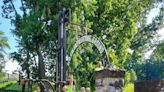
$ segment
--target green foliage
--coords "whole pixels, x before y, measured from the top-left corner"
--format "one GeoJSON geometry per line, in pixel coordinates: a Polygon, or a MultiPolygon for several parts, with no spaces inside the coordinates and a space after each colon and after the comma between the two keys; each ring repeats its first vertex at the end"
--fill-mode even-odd
{"type": "Polygon", "coordinates": [[[155,51],[154,49],[152,56],[151,54],[151,58],[155,58],[153,59],[158,60],[160,61],[164,60],[164,51],[163,53],[164,49],[164,42],[160,42],[162,43],[157,44],[155,51]]]}
{"type": "MultiPolygon", "coordinates": [[[[130,48],[135,52],[133,53],[132,54],[131,58],[131,62],[130,66],[133,67],[139,63],[142,63],[144,56],[144,55],[147,51],[152,50],[152,49],[154,45],[154,43],[156,43],[154,40],[152,43],[153,38],[157,36],[154,35],[157,34],[158,30],[160,30],[163,26],[164,28],[164,16],[163,7],[159,7],[160,12],[159,13],[152,21],[150,24],[145,24],[147,23],[146,21],[147,17],[146,19],[147,12],[143,13],[140,18],[141,18],[138,29],[138,31],[132,41],[131,44],[130,48]]],[[[157,5],[158,7],[158,4],[157,5]]]]}
{"type": "Polygon", "coordinates": [[[4,81],[3,80],[5,76],[5,73],[4,72],[0,72],[0,81],[4,81]]]}
{"type": "Polygon", "coordinates": [[[134,70],[132,69],[128,71],[126,71],[125,78],[125,85],[130,84],[128,83],[133,83],[137,80],[137,76],[134,70]]]}
{"type": "Polygon", "coordinates": [[[136,65],[135,70],[139,81],[140,80],[154,80],[164,78],[164,70],[163,72],[164,67],[163,69],[164,61],[159,61],[161,62],[152,59],[148,59],[146,60],[145,61],[145,62],[141,64],[136,65]]]}
{"type": "Polygon", "coordinates": [[[124,87],[124,92],[134,92],[134,84],[132,83],[128,84],[124,87]]]}
{"type": "Polygon", "coordinates": [[[9,43],[8,45],[7,39],[4,35],[4,34],[1,30],[0,33],[0,48],[1,52],[5,51],[2,49],[7,48],[9,48],[9,43]]]}
{"type": "Polygon", "coordinates": [[[76,83],[79,84],[75,87],[77,87],[77,90],[81,89],[79,88],[83,86],[84,87],[90,86],[92,89],[93,90],[94,90],[94,86],[93,83],[94,83],[93,79],[93,75],[92,75],[94,71],[95,67],[96,61],[101,58],[101,55],[97,56],[97,53],[99,53],[97,49],[91,44],[89,43],[85,43],[87,44],[83,44],[80,46],[78,48],[73,56],[71,64],[71,68],[70,66],[72,74],[75,76],[76,83]]]}
{"type": "Polygon", "coordinates": [[[126,72],[125,75],[125,84],[126,86],[129,82],[131,77],[129,72],[126,72]]]}
{"type": "MultiPolygon", "coordinates": [[[[32,57],[30,60],[31,55],[30,57],[29,53],[22,49],[23,50],[19,50],[19,52],[16,52],[10,53],[10,58],[17,61],[21,67],[21,70],[25,72],[26,73],[28,78],[30,77],[30,68],[33,68],[33,66],[30,66],[34,63],[32,57]],[[26,56],[28,57],[25,57],[26,56]]],[[[31,71],[31,73],[38,71],[36,70],[38,69],[34,69],[37,71],[31,71]]],[[[36,78],[35,76],[34,78],[36,78]]]]}
{"type": "Polygon", "coordinates": [[[163,54],[163,42],[162,42],[158,44],[157,44],[155,49],[150,57],[150,59],[148,59],[144,60],[144,61],[143,63],[139,63],[134,66],[136,67],[132,67],[135,69],[138,79],[139,80],[154,80],[164,78],[164,75],[163,68],[164,70],[163,66],[164,64],[163,57],[164,59],[163,54]]]}
{"type": "Polygon", "coordinates": [[[4,34],[1,30],[0,33],[0,80],[1,82],[4,76],[4,72],[3,74],[2,70],[4,67],[5,62],[4,58],[4,54],[5,54],[7,53],[3,50],[6,48],[9,48],[9,43],[8,45],[7,39],[4,35],[4,34]]]}
{"type": "Polygon", "coordinates": [[[132,83],[137,80],[137,77],[135,72],[132,68],[130,71],[131,80],[129,81],[132,82],[132,83]]]}
{"type": "MultiPolygon", "coordinates": [[[[31,69],[36,69],[32,71],[34,71],[39,67],[39,76],[43,78],[45,77],[45,68],[44,59],[47,58],[55,58],[55,54],[56,48],[54,48],[56,43],[56,33],[52,30],[56,30],[57,28],[57,17],[54,16],[56,16],[58,12],[53,12],[54,8],[52,6],[57,3],[53,3],[52,0],[40,1],[35,1],[33,2],[28,0],[28,1],[21,0],[21,5],[22,3],[21,10],[23,14],[23,16],[20,12],[20,15],[15,8],[15,5],[12,3],[15,1],[12,1],[4,0],[4,4],[3,9],[8,12],[4,12],[3,15],[4,17],[8,17],[8,16],[12,17],[11,21],[15,26],[15,29],[13,29],[13,32],[18,38],[19,49],[18,54],[24,55],[24,57],[26,57],[20,64],[27,73],[28,71],[28,76],[29,74],[29,67],[31,67],[31,69]],[[37,66],[36,59],[37,56],[38,58],[39,63],[37,66]],[[16,15],[12,16],[12,15],[14,11],[14,14],[16,15]],[[52,22],[48,24],[49,21],[53,21],[52,22]],[[31,62],[31,60],[32,58],[32,61],[35,61],[35,62],[31,62]],[[12,10],[10,11],[7,10],[12,10]],[[10,5],[10,9],[9,7],[10,5]]],[[[54,59],[53,62],[55,61],[54,59]]]]}

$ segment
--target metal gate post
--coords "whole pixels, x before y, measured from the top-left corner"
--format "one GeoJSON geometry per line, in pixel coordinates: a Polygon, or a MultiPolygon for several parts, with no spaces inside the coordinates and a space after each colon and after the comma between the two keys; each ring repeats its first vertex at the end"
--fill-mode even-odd
{"type": "Polygon", "coordinates": [[[66,80],[66,31],[65,24],[67,21],[67,17],[69,14],[69,9],[65,10],[64,8],[60,13],[59,15],[58,28],[58,42],[57,55],[57,59],[56,66],[57,64],[56,69],[56,88],[57,92],[61,92],[63,86],[66,80]]]}

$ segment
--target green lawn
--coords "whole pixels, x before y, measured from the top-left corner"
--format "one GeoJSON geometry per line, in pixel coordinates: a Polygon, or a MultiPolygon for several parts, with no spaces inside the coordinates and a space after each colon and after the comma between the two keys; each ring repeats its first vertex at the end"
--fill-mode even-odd
{"type": "Polygon", "coordinates": [[[17,84],[19,83],[15,82],[13,83],[9,86],[8,86],[4,89],[10,90],[14,90],[21,91],[21,86],[17,84]]]}
{"type": "Polygon", "coordinates": [[[134,84],[131,83],[131,84],[126,85],[124,89],[124,92],[134,92],[134,84]]]}
{"type": "Polygon", "coordinates": [[[18,85],[17,81],[10,81],[12,82],[8,82],[1,84],[0,83],[0,88],[8,90],[15,90],[20,91],[21,90],[21,86],[18,85]]]}
{"type": "MultiPolygon", "coordinates": [[[[0,88],[7,90],[14,90],[21,91],[22,87],[21,89],[21,85],[18,85],[17,81],[10,81],[12,82],[8,82],[1,84],[0,83],[0,88]]],[[[32,88],[34,89],[32,90],[35,90],[37,86],[35,83],[32,88]]],[[[26,87],[27,89],[27,86],[26,87]]]]}
{"type": "MultiPolygon", "coordinates": [[[[18,85],[17,81],[10,81],[12,82],[7,82],[3,84],[0,84],[0,88],[6,89],[9,90],[14,90],[21,91],[21,86],[18,85]]],[[[129,84],[124,87],[124,92],[134,92],[134,84],[129,84]]],[[[33,85],[33,91],[35,89],[37,85],[33,85]]]]}
{"type": "Polygon", "coordinates": [[[5,88],[11,85],[16,83],[16,81],[9,81],[11,82],[6,82],[2,84],[0,84],[0,88],[5,88]]]}

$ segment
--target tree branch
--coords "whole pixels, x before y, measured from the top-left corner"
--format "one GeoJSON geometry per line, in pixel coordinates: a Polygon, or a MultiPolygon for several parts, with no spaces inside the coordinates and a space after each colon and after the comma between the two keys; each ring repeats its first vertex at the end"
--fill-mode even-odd
{"type": "Polygon", "coordinates": [[[26,10],[23,3],[23,0],[21,0],[22,7],[24,15],[26,16],[26,10]]]}
{"type": "Polygon", "coordinates": [[[16,14],[18,14],[14,5],[12,1],[13,0],[10,0],[10,2],[16,14]]]}

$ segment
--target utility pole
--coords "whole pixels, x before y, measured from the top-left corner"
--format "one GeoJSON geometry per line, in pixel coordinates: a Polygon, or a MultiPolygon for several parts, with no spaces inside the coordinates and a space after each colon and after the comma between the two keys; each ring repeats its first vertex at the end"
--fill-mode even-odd
{"type": "Polygon", "coordinates": [[[63,9],[59,14],[58,29],[58,40],[57,55],[56,70],[56,91],[58,92],[62,92],[62,88],[66,81],[66,66],[67,68],[66,63],[66,23],[68,20],[68,18],[70,11],[69,9],[63,9]]]}

